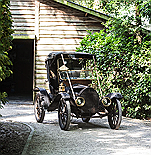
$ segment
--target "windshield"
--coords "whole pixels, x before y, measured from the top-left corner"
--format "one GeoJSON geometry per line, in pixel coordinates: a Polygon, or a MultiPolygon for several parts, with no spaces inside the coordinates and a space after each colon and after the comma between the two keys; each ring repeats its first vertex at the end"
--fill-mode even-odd
{"type": "Polygon", "coordinates": [[[72,79],[92,79],[92,70],[90,65],[91,63],[92,65],[91,60],[83,59],[65,59],[64,61],[64,65],[62,59],[59,59],[59,75],[61,79],[67,79],[67,72],[71,80],[72,79]]]}

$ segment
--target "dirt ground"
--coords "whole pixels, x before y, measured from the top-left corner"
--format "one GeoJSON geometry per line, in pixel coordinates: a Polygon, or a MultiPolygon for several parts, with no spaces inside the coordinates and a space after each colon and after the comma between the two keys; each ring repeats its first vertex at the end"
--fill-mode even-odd
{"type": "Polygon", "coordinates": [[[30,132],[30,128],[27,126],[23,124],[15,122],[0,122],[0,154],[3,155],[21,155],[27,140],[28,136],[30,132]]]}

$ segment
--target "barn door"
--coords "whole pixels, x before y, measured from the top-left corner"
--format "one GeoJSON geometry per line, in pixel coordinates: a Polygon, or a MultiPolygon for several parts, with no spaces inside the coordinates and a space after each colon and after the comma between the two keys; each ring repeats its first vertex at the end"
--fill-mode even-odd
{"type": "Polygon", "coordinates": [[[12,69],[13,73],[14,74],[3,82],[3,86],[5,90],[9,95],[10,96],[22,96],[20,97],[26,96],[27,98],[27,96],[32,99],[33,80],[33,66],[34,48],[34,40],[32,39],[14,39],[13,42],[13,47],[11,51],[9,51],[9,56],[13,63],[12,69]]]}

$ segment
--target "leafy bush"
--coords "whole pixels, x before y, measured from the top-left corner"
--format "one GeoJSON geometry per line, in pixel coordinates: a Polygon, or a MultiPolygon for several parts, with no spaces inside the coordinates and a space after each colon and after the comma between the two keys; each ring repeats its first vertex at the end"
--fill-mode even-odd
{"type": "MultiPolygon", "coordinates": [[[[109,26],[107,30],[101,30],[98,34],[98,32],[94,33],[89,31],[89,35],[88,35],[80,42],[81,46],[76,50],[80,52],[85,52],[95,54],[97,59],[97,65],[100,77],[100,81],[104,96],[111,92],[119,92],[125,97],[122,101],[123,115],[135,118],[140,118],[140,119],[144,118],[151,117],[151,88],[150,69],[150,65],[151,37],[148,35],[144,35],[143,39],[141,44],[139,44],[136,38],[135,32],[127,29],[126,28],[119,31],[115,25],[113,26],[109,26]]],[[[120,29],[120,25],[119,28],[120,29]]]]}
{"type": "MultiPolygon", "coordinates": [[[[12,63],[8,57],[8,50],[10,50],[11,44],[12,39],[13,39],[11,35],[13,33],[12,26],[11,14],[9,8],[10,1],[8,0],[0,0],[0,82],[6,78],[9,77],[12,72],[9,67],[12,63]]],[[[1,103],[5,104],[6,103],[6,99],[5,99],[7,95],[6,92],[0,92],[0,108],[2,107],[1,103]]]]}

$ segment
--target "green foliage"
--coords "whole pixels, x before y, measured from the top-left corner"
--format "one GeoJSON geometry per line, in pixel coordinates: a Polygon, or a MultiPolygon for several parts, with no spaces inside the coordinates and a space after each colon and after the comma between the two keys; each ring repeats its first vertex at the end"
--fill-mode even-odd
{"type": "Polygon", "coordinates": [[[9,67],[11,64],[12,66],[12,63],[8,57],[7,53],[3,52],[4,53],[0,53],[0,82],[3,80],[5,80],[5,78],[9,77],[12,72],[9,67]]]}
{"type": "MultiPolygon", "coordinates": [[[[151,78],[150,67],[151,57],[150,53],[151,49],[151,32],[144,30],[143,28],[151,23],[151,0],[138,0],[134,1],[130,0],[100,0],[99,3],[95,3],[99,6],[97,10],[105,13],[113,17],[109,21],[105,26],[107,30],[102,30],[98,33],[89,32],[89,33],[81,42],[81,46],[76,50],[79,51],[86,52],[95,54],[97,57],[97,65],[100,75],[100,79],[101,87],[105,96],[108,93],[117,91],[121,93],[124,97],[122,104],[123,110],[123,114],[130,117],[137,118],[144,118],[151,117],[151,78]],[[146,19],[150,22],[146,26],[146,19]]],[[[90,7],[85,1],[85,6],[90,7]]],[[[82,2],[79,0],[73,0],[77,2],[82,2]]],[[[94,2],[98,0],[90,0],[94,2]]],[[[95,7],[93,5],[91,8],[95,7]]]]}
{"type": "Polygon", "coordinates": [[[136,1],[130,0],[70,0],[72,1],[83,6],[90,8],[109,15],[116,18],[125,18],[125,20],[133,20],[133,23],[135,23],[139,20],[142,22],[140,26],[142,25],[145,26],[146,24],[146,18],[149,22],[147,25],[151,24],[151,0],[134,0],[136,1]],[[136,16],[136,12],[140,13],[136,16]],[[144,21],[145,19],[145,23],[144,21]]]}
{"type": "Polygon", "coordinates": [[[7,93],[6,92],[2,92],[2,94],[0,91],[0,108],[4,107],[1,105],[4,104],[8,101],[5,99],[7,97],[7,93]]]}
{"type": "Polygon", "coordinates": [[[73,2],[83,6],[86,7],[93,9],[95,9],[95,6],[96,8],[98,4],[99,4],[101,3],[97,0],[70,0],[73,2]]]}
{"type": "Polygon", "coordinates": [[[151,43],[150,36],[144,37],[141,45],[135,38],[136,36],[131,33],[130,31],[129,34],[125,28],[125,31],[121,31],[118,34],[114,25],[106,30],[102,30],[98,33],[94,33],[90,32],[81,42],[81,46],[76,50],[78,51],[90,53],[95,54],[97,58],[97,65],[100,76],[100,81],[104,97],[107,93],[114,92],[119,92],[125,97],[122,103],[123,109],[123,114],[127,116],[138,118],[145,118],[151,116],[151,93],[150,95],[151,90],[150,67],[149,69],[150,63],[150,59],[151,43]]]}
{"type": "MultiPolygon", "coordinates": [[[[8,53],[6,53],[10,50],[11,44],[12,39],[13,39],[11,35],[13,33],[12,26],[11,14],[9,8],[10,1],[8,0],[0,0],[0,82],[6,78],[9,77],[12,72],[9,67],[12,63],[8,57],[8,53]]],[[[1,92],[0,95],[0,107],[2,107],[1,103],[5,104],[6,100],[5,97],[6,99],[7,94],[5,92],[1,92]]]]}

